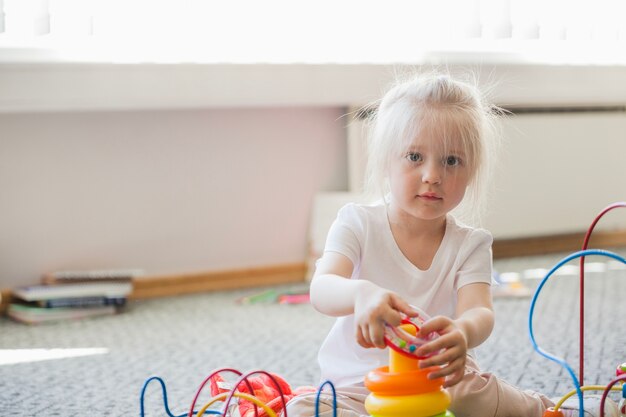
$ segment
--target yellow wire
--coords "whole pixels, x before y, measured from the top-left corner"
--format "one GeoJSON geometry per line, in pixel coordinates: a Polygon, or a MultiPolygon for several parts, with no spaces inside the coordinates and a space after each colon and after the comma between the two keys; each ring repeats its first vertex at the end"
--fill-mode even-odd
{"type": "MultiPolygon", "coordinates": [[[[558,411],[559,409],[565,401],[578,392],[576,390],[572,390],[564,396],[559,400],[554,407],[554,411],[558,411]]],[[[581,391],[589,391],[593,390],[604,391],[606,388],[606,386],[598,385],[591,385],[587,386],[580,387],[581,391]]],[[[621,391],[623,388],[614,386],[611,387],[611,391],[621,391]]]]}
{"type": "MultiPolygon", "coordinates": [[[[244,399],[248,401],[252,402],[259,406],[265,410],[269,417],[277,417],[276,413],[269,407],[264,403],[257,398],[248,394],[239,392],[234,392],[233,396],[244,399]]],[[[222,393],[210,399],[208,403],[203,406],[198,413],[196,417],[201,417],[211,405],[218,401],[224,401],[230,393],[222,393]]]]}

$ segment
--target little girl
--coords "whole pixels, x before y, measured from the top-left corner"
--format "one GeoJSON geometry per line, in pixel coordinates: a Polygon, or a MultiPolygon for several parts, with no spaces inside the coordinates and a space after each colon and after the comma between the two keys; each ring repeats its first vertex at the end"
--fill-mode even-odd
{"type": "MultiPolygon", "coordinates": [[[[458,417],[513,417],[540,417],[553,402],[541,394],[521,390],[479,369],[471,350],[487,339],[493,329],[494,319],[490,289],[492,273],[491,236],[488,231],[463,224],[451,212],[455,209],[478,213],[480,208],[480,191],[488,179],[493,145],[491,130],[494,113],[492,107],[484,103],[476,88],[447,76],[427,76],[398,84],[385,95],[375,112],[369,146],[367,188],[376,192],[380,201],[370,205],[348,204],[341,209],[329,232],[324,253],[318,263],[311,285],[311,299],[314,309],[338,318],[318,353],[322,380],[331,380],[337,389],[339,417],[368,415],[363,404],[369,392],[363,385],[364,376],[371,370],[387,364],[388,355],[383,337],[385,324],[400,325],[400,312],[415,317],[414,304],[433,318],[425,323],[418,337],[435,331],[441,336],[422,346],[416,353],[421,356],[441,351],[420,362],[420,367],[440,366],[429,377],[443,377],[452,398],[450,409],[458,417]]],[[[315,397],[296,398],[288,406],[288,416],[314,417],[315,397]]],[[[324,396],[321,416],[332,416],[331,396],[324,396]]]]}

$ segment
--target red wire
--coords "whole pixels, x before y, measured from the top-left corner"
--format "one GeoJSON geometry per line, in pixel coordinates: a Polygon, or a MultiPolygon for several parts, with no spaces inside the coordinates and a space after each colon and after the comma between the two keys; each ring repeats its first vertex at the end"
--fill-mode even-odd
{"type": "MultiPolygon", "coordinates": [[[[240,377],[239,381],[236,382],[234,386],[226,400],[224,406],[224,410],[223,417],[226,417],[226,413],[229,405],[236,391],[241,384],[241,383],[245,382],[248,386],[251,395],[254,395],[254,392],[249,383],[247,378],[255,374],[263,374],[267,376],[271,379],[279,393],[281,398],[284,412],[283,416],[288,417],[287,412],[286,403],[283,391],[275,377],[266,371],[259,370],[257,371],[252,371],[240,377]]],[[[255,404],[255,414],[257,409],[255,404]]],[[[254,416],[258,417],[258,413],[254,416]]]]}
{"type": "Polygon", "coordinates": [[[604,411],[606,398],[611,389],[611,387],[620,381],[626,381],[626,375],[622,375],[609,383],[603,392],[601,399],[600,410],[600,417],[604,417],[605,415],[604,411]]]}
{"type": "MultiPolygon", "coordinates": [[[[223,368],[216,370],[209,374],[201,384],[196,393],[191,405],[188,415],[188,417],[193,417],[194,409],[199,396],[202,390],[207,383],[216,375],[222,372],[231,372],[237,375],[237,376],[241,376],[243,373],[235,369],[229,368],[223,368]]],[[[244,380],[247,386],[251,393],[253,393],[253,389],[251,385],[247,379],[244,380]]],[[[258,417],[258,409],[255,404],[255,417],[258,417]]]]}
{"type": "MultiPolygon", "coordinates": [[[[215,376],[223,372],[232,372],[241,378],[234,384],[234,388],[230,392],[225,402],[223,414],[223,417],[226,417],[226,413],[229,405],[235,392],[239,387],[241,385],[245,383],[251,395],[254,395],[254,390],[247,378],[255,374],[265,374],[271,379],[279,393],[281,398],[284,412],[283,416],[288,417],[287,412],[286,403],[283,391],[275,377],[266,371],[253,371],[243,375],[243,373],[235,369],[229,368],[222,368],[212,372],[206,377],[198,389],[192,402],[190,410],[187,417],[193,417],[194,409],[200,394],[205,385],[215,376]]],[[[253,403],[255,413],[255,417],[259,417],[257,405],[253,403]]]]}
{"type": "MultiPolygon", "coordinates": [[[[579,333],[579,375],[580,385],[584,386],[584,262],[585,258],[583,255],[580,259],[580,302],[579,333]]],[[[619,202],[610,205],[600,212],[596,217],[589,228],[584,239],[582,250],[586,250],[593,230],[598,221],[609,211],[618,207],[626,207],[626,202],[619,202]]]]}

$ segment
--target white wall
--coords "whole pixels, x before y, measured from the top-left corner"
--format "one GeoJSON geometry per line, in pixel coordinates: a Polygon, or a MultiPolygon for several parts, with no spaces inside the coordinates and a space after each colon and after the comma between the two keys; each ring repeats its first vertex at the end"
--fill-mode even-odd
{"type": "Polygon", "coordinates": [[[0,114],[0,288],[36,282],[42,272],[59,269],[141,267],[149,274],[194,272],[301,262],[306,258],[306,238],[313,197],[316,192],[347,189],[344,108],[300,107],[296,108],[107,112],[95,112],[0,114]]]}

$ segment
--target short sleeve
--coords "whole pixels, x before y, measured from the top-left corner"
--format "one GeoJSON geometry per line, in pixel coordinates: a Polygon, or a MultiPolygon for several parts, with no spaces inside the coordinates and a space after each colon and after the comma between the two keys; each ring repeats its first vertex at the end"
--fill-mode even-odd
{"type": "Polygon", "coordinates": [[[361,245],[358,236],[362,235],[361,230],[362,228],[357,207],[353,204],[348,204],[340,209],[336,218],[329,230],[326,241],[324,252],[336,252],[341,254],[350,259],[355,267],[359,264],[361,249],[361,245]]]}
{"type": "Polygon", "coordinates": [[[492,245],[493,239],[491,234],[487,231],[483,229],[475,229],[470,234],[464,244],[462,250],[462,264],[458,271],[456,284],[457,290],[466,285],[473,283],[483,283],[492,284],[492,245]]]}

